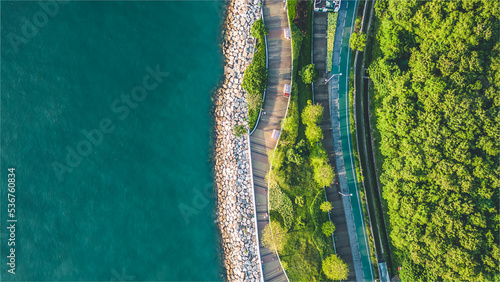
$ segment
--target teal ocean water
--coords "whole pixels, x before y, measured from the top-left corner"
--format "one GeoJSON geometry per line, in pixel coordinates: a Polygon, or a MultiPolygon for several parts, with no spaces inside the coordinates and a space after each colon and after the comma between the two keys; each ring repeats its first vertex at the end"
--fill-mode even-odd
{"type": "Polygon", "coordinates": [[[7,2],[1,1],[1,103],[0,272],[2,281],[128,281],[222,280],[222,271],[215,215],[215,203],[210,155],[211,95],[222,73],[219,43],[222,1],[114,2],[75,2],[41,5],[37,2],[7,2]],[[8,183],[15,178],[15,210],[12,217],[8,212],[8,183]],[[15,274],[10,273],[11,250],[9,244],[13,233],[15,244],[15,274]],[[9,217],[16,220],[14,233],[10,228],[9,217]],[[15,168],[15,177],[8,174],[11,167],[15,168]]]}

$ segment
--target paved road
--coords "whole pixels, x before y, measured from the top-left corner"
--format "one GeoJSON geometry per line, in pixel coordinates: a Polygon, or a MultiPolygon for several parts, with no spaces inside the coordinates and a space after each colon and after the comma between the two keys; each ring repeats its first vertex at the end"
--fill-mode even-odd
{"type": "MultiPolygon", "coordinates": [[[[325,78],[329,77],[326,71],[326,56],[327,41],[326,37],[327,21],[327,13],[317,12],[314,13],[313,28],[313,61],[320,74],[320,78],[318,78],[314,84],[314,102],[322,105],[324,109],[324,117],[320,124],[324,135],[322,143],[328,154],[330,164],[335,165],[335,154],[330,113],[328,85],[324,84],[325,78]]],[[[334,238],[336,252],[343,261],[350,265],[349,270],[348,281],[355,281],[356,277],[353,265],[353,260],[344,207],[342,200],[342,196],[338,194],[339,190],[338,179],[330,187],[326,187],[326,193],[328,201],[330,201],[334,207],[330,214],[332,221],[336,227],[334,238]]]]}
{"type": "MultiPolygon", "coordinates": [[[[260,241],[264,227],[269,223],[269,219],[264,215],[268,214],[268,184],[265,176],[269,169],[268,156],[268,152],[276,146],[276,140],[272,139],[271,135],[274,129],[280,130],[281,122],[285,115],[288,103],[288,98],[284,97],[282,92],[285,83],[290,85],[291,75],[291,42],[283,37],[283,29],[288,27],[287,15],[283,8],[285,3],[281,0],[265,0],[263,8],[265,26],[270,30],[267,38],[269,75],[263,111],[267,114],[262,115],[256,129],[250,137],[252,165],[254,188],[254,192],[256,204],[259,239],[260,241]]],[[[263,263],[263,273],[265,281],[288,281],[274,250],[270,250],[263,247],[260,242],[260,252],[263,263]]]]}
{"type": "Polygon", "coordinates": [[[350,131],[348,91],[348,83],[350,68],[351,52],[349,46],[349,39],[353,28],[357,4],[357,0],[352,1],[342,1],[339,14],[334,46],[333,67],[332,73],[342,73],[342,76],[333,78],[330,82],[330,112],[332,121],[333,135],[336,157],[337,172],[340,186],[342,192],[348,194],[352,193],[353,196],[343,197],[343,201],[345,210],[350,242],[357,281],[373,281],[374,277],[373,268],[370,259],[370,253],[367,234],[366,235],[362,206],[356,177],[350,131]]]}

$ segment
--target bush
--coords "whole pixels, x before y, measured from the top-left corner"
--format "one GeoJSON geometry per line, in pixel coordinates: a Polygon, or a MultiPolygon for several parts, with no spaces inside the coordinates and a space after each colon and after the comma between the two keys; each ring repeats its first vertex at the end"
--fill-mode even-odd
{"type": "Polygon", "coordinates": [[[310,64],[305,66],[304,66],[300,72],[299,70],[299,74],[302,78],[302,81],[306,84],[310,84],[312,83],[317,79],[318,75],[317,69],[316,69],[314,64],[310,64]]]}
{"type": "Polygon", "coordinates": [[[307,100],[307,105],[303,110],[301,117],[302,117],[302,122],[306,125],[315,124],[319,124],[323,118],[323,116],[324,108],[320,105],[319,104],[313,105],[312,104],[311,100],[307,100]]]}
{"type": "Polygon", "coordinates": [[[292,62],[294,73],[292,73],[292,81],[295,81],[297,72],[299,55],[301,49],[303,37],[302,33],[298,27],[293,23],[291,23],[290,28],[291,26],[292,46],[292,50],[293,62],[292,62]]]}
{"type": "Polygon", "coordinates": [[[332,255],[323,261],[322,266],[323,271],[328,278],[334,280],[346,280],[348,276],[349,270],[348,265],[344,262],[336,255],[332,255]]]}
{"type": "Polygon", "coordinates": [[[294,100],[290,100],[287,116],[283,121],[283,126],[280,141],[283,142],[293,144],[295,143],[298,136],[299,119],[298,108],[297,102],[294,100]]]}
{"type": "Polygon", "coordinates": [[[322,191],[318,191],[310,207],[310,213],[315,226],[315,230],[313,234],[313,241],[321,256],[322,257],[332,251],[328,250],[324,235],[322,233],[322,224],[328,220],[327,214],[321,212],[321,207],[320,209],[321,204],[324,200],[324,191],[320,190],[322,191]]]}
{"type": "Polygon", "coordinates": [[[292,202],[288,196],[282,191],[280,187],[276,186],[269,186],[269,204],[270,202],[269,211],[276,211],[282,216],[285,230],[289,230],[293,223],[294,217],[293,206],[292,202]]]}
{"type": "Polygon", "coordinates": [[[245,125],[241,124],[239,125],[235,125],[233,128],[233,132],[235,136],[239,138],[240,137],[244,135],[247,131],[245,125]]]}
{"type": "Polygon", "coordinates": [[[328,15],[327,39],[327,71],[330,72],[332,71],[333,57],[334,44],[335,40],[335,35],[337,23],[338,13],[333,13],[329,12],[328,15]]]}
{"type": "Polygon", "coordinates": [[[323,201],[325,202],[321,203],[320,208],[323,212],[327,212],[331,211],[333,207],[331,203],[327,201],[323,201]]]}
{"type": "Polygon", "coordinates": [[[366,34],[363,33],[359,34],[354,32],[354,34],[353,32],[349,41],[351,49],[353,50],[364,51],[365,46],[366,42],[366,34]]]}
{"type": "Polygon", "coordinates": [[[282,252],[286,244],[288,239],[288,235],[279,222],[275,221],[271,221],[271,224],[268,224],[264,229],[262,235],[262,245],[267,248],[271,250],[275,250],[275,247],[278,252],[282,252]]]}
{"type": "Polygon", "coordinates": [[[335,225],[330,221],[326,221],[328,222],[324,222],[322,226],[322,231],[325,236],[329,237],[333,234],[335,230],[335,225]]]}
{"type": "Polygon", "coordinates": [[[286,152],[286,158],[287,158],[285,162],[288,164],[295,164],[299,166],[304,162],[304,157],[306,148],[304,140],[299,141],[296,145],[291,145],[289,148],[286,152]]]}
{"type": "Polygon", "coordinates": [[[316,143],[321,141],[323,138],[323,134],[322,129],[318,125],[313,123],[307,126],[305,132],[306,137],[312,145],[316,144],[316,143]]]}
{"type": "Polygon", "coordinates": [[[334,174],[333,169],[326,161],[323,161],[322,163],[314,167],[313,168],[313,176],[315,181],[318,185],[320,188],[330,186],[333,182],[334,178],[334,174]]]}
{"type": "Polygon", "coordinates": [[[252,109],[260,109],[262,105],[262,99],[263,93],[266,87],[267,79],[267,70],[265,65],[258,66],[255,62],[248,66],[244,73],[242,84],[242,87],[248,92],[247,99],[248,107],[252,109]]]}
{"type": "Polygon", "coordinates": [[[295,199],[295,205],[296,203],[299,207],[303,207],[304,203],[304,199],[303,196],[297,196],[295,199]]]}
{"type": "Polygon", "coordinates": [[[261,107],[262,109],[263,99],[263,95],[266,88],[267,81],[266,54],[264,42],[264,37],[267,33],[267,31],[262,20],[260,19],[255,22],[252,26],[252,35],[257,39],[256,48],[252,62],[247,68],[244,73],[242,84],[243,89],[247,92],[247,106],[249,110],[249,127],[252,131],[256,124],[261,107]]]}
{"type": "Polygon", "coordinates": [[[257,19],[259,20],[255,21],[251,28],[251,34],[253,37],[262,41],[264,40],[264,36],[268,35],[269,33],[267,28],[265,27],[264,22],[262,19],[257,19]]]}

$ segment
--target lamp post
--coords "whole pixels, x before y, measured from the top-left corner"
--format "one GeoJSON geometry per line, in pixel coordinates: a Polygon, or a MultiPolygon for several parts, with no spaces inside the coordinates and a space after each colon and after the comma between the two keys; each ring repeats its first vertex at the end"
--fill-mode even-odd
{"type": "Polygon", "coordinates": [[[352,196],[353,194],[352,193],[348,194],[343,194],[345,193],[337,192],[342,196],[352,196]]]}
{"type": "Polygon", "coordinates": [[[329,82],[333,77],[337,75],[340,76],[343,74],[341,73],[337,74],[333,74],[330,78],[326,79],[325,80],[325,84],[329,82]]]}

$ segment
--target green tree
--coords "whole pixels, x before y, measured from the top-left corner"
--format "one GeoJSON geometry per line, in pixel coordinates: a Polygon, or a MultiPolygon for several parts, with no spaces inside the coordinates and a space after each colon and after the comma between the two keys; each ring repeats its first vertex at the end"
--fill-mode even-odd
{"type": "Polygon", "coordinates": [[[320,127],[316,124],[311,124],[307,126],[305,132],[306,137],[312,145],[322,140],[323,138],[323,133],[320,127]]]}
{"type": "Polygon", "coordinates": [[[319,104],[313,105],[311,100],[307,100],[307,106],[303,109],[301,117],[302,117],[302,122],[306,125],[315,124],[319,124],[323,118],[323,114],[324,108],[320,105],[319,104]]]}
{"type": "Polygon", "coordinates": [[[331,203],[327,201],[323,202],[320,206],[320,209],[324,212],[329,212],[333,207],[331,203]]]}
{"type": "Polygon", "coordinates": [[[335,230],[335,225],[330,221],[326,221],[328,222],[324,222],[322,226],[322,231],[325,236],[329,237],[333,234],[335,230]]]}
{"type": "Polygon", "coordinates": [[[314,64],[310,64],[305,66],[304,66],[300,72],[299,70],[299,74],[302,78],[302,81],[306,84],[310,84],[312,83],[317,79],[318,75],[317,69],[316,69],[314,64]]]}
{"type": "Polygon", "coordinates": [[[328,278],[334,280],[346,280],[348,276],[349,270],[348,265],[344,262],[336,255],[331,255],[323,261],[322,266],[323,271],[328,278]]]}
{"type": "Polygon", "coordinates": [[[293,163],[299,166],[303,163],[304,159],[305,149],[305,144],[304,140],[299,141],[295,146],[292,145],[286,152],[287,159],[286,162],[287,164],[291,164],[293,163]]]}
{"type": "Polygon", "coordinates": [[[322,164],[316,165],[318,166],[313,167],[313,176],[316,183],[318,184],[319,188],[327,187],[331,185],[332,184],[334,179],[334,175],[333,168],[325,161],[324,161],[320,163],[322,164]]]}
{"type": "Polygon", "coordinates": [[[363,33],[359,34],[355,32],[351,35],[349,42],[352,50],[364,51],[366,43],[366,34],[363,33]]]}
{"type": "Polygon", "coordinates": [[[252,37],[257,38],[263,40],[263,36],[269,34],[267,29],[262,19],[258,19],[258,20],[254,22],[251,28],[251,33],[252,37]]]}
{"type": "Polygon", "coordinates": [[[281,253],[286,245],[288,239],[288,235],[285,230],[278,221],[273,221],[265,227],[262,234],[262,242],[263,246],[271,250],[274,250],[274,248],[281,253]]]}

